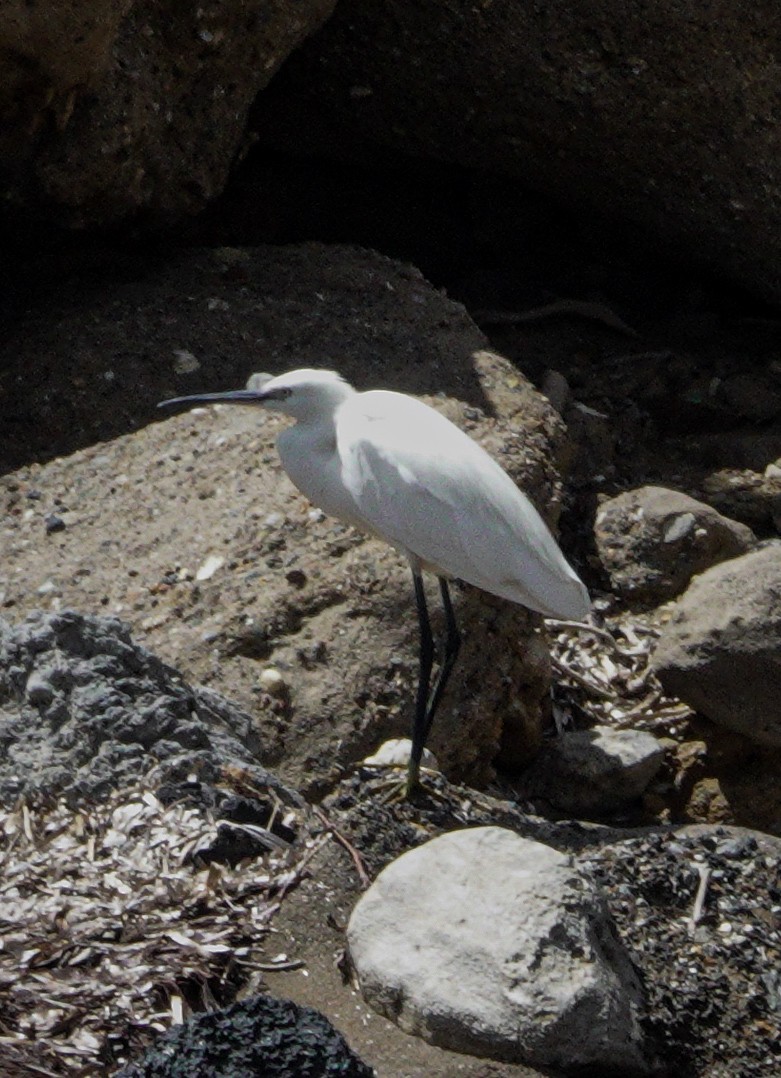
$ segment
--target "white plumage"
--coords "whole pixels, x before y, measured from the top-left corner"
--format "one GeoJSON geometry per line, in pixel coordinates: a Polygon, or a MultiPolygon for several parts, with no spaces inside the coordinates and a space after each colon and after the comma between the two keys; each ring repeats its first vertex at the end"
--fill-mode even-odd
{"type": "MultiPolygon", "coordinates": [[[[321,510],[388,542],[410,560],[415,582],[422,633],[421,678],[412,752],[418,756],[458,649],[458,636],[445,581],[452,576],[551,617],[582,620],[591,608],[586,589],[564,557],[539,513],[501,467],[474,441],[438,412],[408,395],[382,390],[358,392],[333,371],[302,369],[275,377],[254,375],[247,390],[178,398],[163,404],[210,401],[261,405],[298,421],[280,434],[277,443],[283,467],[295,485],[321,510]],[[448,638],[443,666],[429,700],[430,630],[420,578],[421,569],[438,574],[447,617],[448,638]]],[[[409,786],[417,780],[417,766],[411,761],[409,786]]]]}

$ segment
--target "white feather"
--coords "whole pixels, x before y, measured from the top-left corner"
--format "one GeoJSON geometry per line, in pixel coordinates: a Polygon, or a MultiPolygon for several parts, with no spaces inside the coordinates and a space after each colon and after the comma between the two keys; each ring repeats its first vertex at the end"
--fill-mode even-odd
{"type": "MultiPolygon", "coordinates": [[[[278,443],[282,463],[294,483],[321,509],[389,542],[416,566],[456,578],[555,618],[583,618],[589,611],[588,594],[533,505],[495,461],[479,445],[438,412],[412,397],[389,391],[357,392],[335,376],[305,386],[312,399],[295,401],[296,391],[278,408],[300,419],[297,425],[281,433],[278,443]]],[[[283,375],[264,386],[265,390],[284,385],[291,375],[283,375]]],[[[302,371],[290,383],[303,390],[302,371]]]]}

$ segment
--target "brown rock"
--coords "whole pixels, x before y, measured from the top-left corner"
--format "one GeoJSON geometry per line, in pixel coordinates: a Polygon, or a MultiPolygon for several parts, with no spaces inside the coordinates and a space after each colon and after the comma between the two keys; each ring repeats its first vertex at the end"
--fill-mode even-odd
{"type": "Polygon", "coordinates": [[[594,532],[599,557],[614,591],[626,599],[658,603],[680,594],[694,575],[719,562],[747,552],[756,540],[748,527],[723,516],[711,507],[677,491],[655,486],[647,486],[623,493],[602,503],[596,518],[594,532]]]}
{"type": "MultiPolygon", "coordinates": [[[[202,409],[156,423],[155,400],[178,393],[240,386],[255,367],[280,371],[307,364],[336,367],[359,387],[382,386],[422,394],[488,448],[553,522],[558,507],[554,460],[565,435],[557,415],[504,358],[484,350],[486,341],[460,306],[429,286],[418,272],[366,251],[312,246],[187,253],[144,279],[79,297],[53,321],[31,316],[8,346],[48,352],[67,386],[69,356],[123,354],[121,373],[107,382],[91,367],[89,383],[116,404],[104,410],[121,424],[134,409],[147,428],[18,472],[3,492],[22,511],[5,516],[0,591],[14,619],[38,605],[118,614],[130,622],[138,640],[197,680],[235,699],[257,722],[265,762],[310,791],[323,789],[344,769],[392,736],[408,734],[417,675],[417,626],[408,568],[391,549],[313,511],[282,472],[273,442],[285,421],[250,409],[202,409]],[[58,498],[77,514],[76,524],[41,541],[41,521],[58,498]],[[284,698],[265,691],[260,674],[273,665],[289,688],[284,698]],[[175,352],[186,348],[199,359],[198,371],[174,375],[175,352]],[[34,502],[19,494],[32,488],[39,493],[34,502]]],[[[454,596],[464,635],[463,651],[429,743],[447,774],[479,782],[489,778],[500,741],[519,758],[528,758],[539,741],[540,711],[550,681],[547,657],[523,644],[533,620],[523,609],[466,587],[454,596]]],[[[71,427],[76,445],[95,401],[70,389],[71,427]]]]}
{"type": "Polygon", "coordinates": [[[331,13],[334,0],[274,0],[257,8],[238,0],[194,5],[144,0],[66,0],[38,5],[10,0],[0,22],[0,152],[4,196],[16,203],[36,204],[40,212],[71,225],[109,223],[143,211],[159,220],[194,212],[221,190],[244,137],[246,118],[251,103],[293,49],[331,13]]]}
{"type": "Polygon", "coordinates": [[[678,602],[675,613],[662,631],[652,665],[667,692],[679,697],[713,721],[745,735],[751,741],[771,746],[781,746],[781,663],[781,544],[774,543],[712,568],[696,578],[678,602]]]}

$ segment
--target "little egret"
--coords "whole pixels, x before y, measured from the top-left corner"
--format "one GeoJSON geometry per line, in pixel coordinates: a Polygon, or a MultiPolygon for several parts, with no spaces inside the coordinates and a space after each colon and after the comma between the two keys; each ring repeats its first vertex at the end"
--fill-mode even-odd
{"type": "Polygon", "coordinates": [[[420,666],[406,789],[409,795],[418,784],[422,753],[434,716],[458,655],[460,638],[447,581],[455,577],[549,617],[580,620],[588,614],[590,603],[586,589],[565,558],[537,510],[506,473],[476,442],[434,409],[407,395],[387,390],[357,391],[333,370],[299,369],[276,377],[253,375],[247,389],[180,397],[162,402],[160,406],[215,402],[254,405],[285,414],[298,422],[281,433],[276,441],[282,465],[292,482],[316,507],[392,545],[411,565],[420,629],[420,666]],[[421,571],[437,574],[443,604],[446,628],[443,657],[432,689],[434,646],[421,571]]]}

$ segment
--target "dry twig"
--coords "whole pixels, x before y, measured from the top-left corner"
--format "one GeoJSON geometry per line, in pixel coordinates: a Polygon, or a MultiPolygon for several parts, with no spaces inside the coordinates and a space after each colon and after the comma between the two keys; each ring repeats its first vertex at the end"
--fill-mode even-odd
{"type": "Polygon", "coordinates": [[[364,889],[370,885],[371,879],[366,869],[364,860],[360,853],[350,841],[340,832],[319,807],[314,807],[314,813],[326,828],[333,836],[349,853],[355,866],[361,884],[364,889]]]}
{"type": "Polygon", "coordinates": [[[689,923],[689,931],[693,932],[702,917],[711,871],[709,867],[700,862],[695,861],[694,865],[699,875],[699,883],[689,923]]]}

